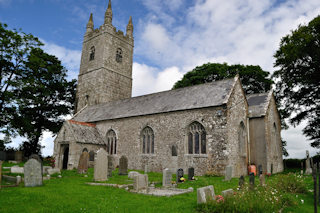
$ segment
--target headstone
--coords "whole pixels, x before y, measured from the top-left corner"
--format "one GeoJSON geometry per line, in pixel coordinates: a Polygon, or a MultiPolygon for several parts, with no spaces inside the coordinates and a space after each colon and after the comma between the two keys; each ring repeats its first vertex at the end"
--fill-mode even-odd
{"type": "Polygon", "coordinates": [[[223,197],[225,197],[233,195],[234,193],[233,189],[229,189],[225,190],[221,192],[223,197]]]}
{"type": "Polygon", "coordinates": [[[108,177],[112,177],[112,172],[114,169],[113,163],[113,159],[111,155],[108,155],[108,165],[107,163],[108,167],[108,177]]]}
{"type": "Polygon", "coordinates": [[[165,187],[172,187],[172,171],[169,169],[167,168],[163,170],[163,175],[162,186],[165,187]]]}
{"type": "Polygon", "coordinates": [[[133,178],[139,174],[141,173],[134,171],[130,171],[128,174],[128,179],[135,179],[133,178]]]}
{"type": "Polygon", "coordinates": [[[251,187],[255,187],[254,186],[255,177],[253,172],[252,171],[249,175],[249,182],[251,187]]]}
{"type": "Polygon", "coordinates": [[[106,181],[108,178],[108,153],[102,148],[101,148],[97,151],[96,156],[94,162],[94,181],[106,181]]]}
{"type": "Polygon", "coordinates": [[[12,166],[10,172],[12,173],[23,174],[24,172],[24,168],[22,167],[16,166],[12,166]]]}
{"type": "Polygon", "coordinates": [[[306,151],[306,169],[305,174],[312,174],[312,169],[310,165],[309,151],[307,149],[306,151]]]}
{"type": "Polygon", "coordinates": [[[144,171],[145,174],[148,173],[148,164],[145,164],[144,171]]]}
{"type": "Polygon", "coordinates": [[[148,175],[144,174],[138,174],[138,175],[134,177],[134,181],[133,186],[135,191],[146,190],[148,189],[148,175]]]}
{"type": "Polygon", "coordinates": [[[56,168],[51,168],[53,169],[47,169],[47,171],[48,175],[52,175],[56,173],[60,173],[60,169],[56,168]]]}
{"type": "Polygon", "coordinates": [[[22,162],[23,158],[23,152],[21,151],[16,151],[15,154],[15,161],[20,162],[22,162]]]}
{"type": "Polygon", "coordinates": [[[183,169],[181,168],[179,168],[176,173],[176,183],[182,182],[181,179],[183,177],[184,173],[183,169]]]}
{"type": "Polygon", "coordinates": [[[42,166],[40,162],[34,159],[29,159],[24,165],[24,182],[26,187],[30,187],[41,186],[42,184],[43,179],[42,178],[42,166]]]}
{"type": "Polygon", "coordinates": [[[126,156],[121,156],[120,160],[119,161],[119,175],[127,175],[128,173],[128,160],[126,156]]]}
{"type": "Polygon", "coordinates": [[[41,163],[42,165],[42,161],[39,155],[35,154],[33,154],[29,156],[29,159],[35,159],[41,163]]]}
{"type": "Polygon", "coordinates": [[[188,168],[188,180],[194,180],[194,168],[190,167],[192,168],[188,168]]]}
{"type": "Polygon", "coordinates": [[[78,173],[80,174],[87,173],[89,160],[89,156],[88,152],[84,151],[80,156],[78,167],[78,173]]]}
{"type": "Polygon", "coordinates": [[[199,188],[197,190],[197,203],[199,204],[208,202],[210,200],[214,200],[215,196],[214,189],[212,185],[210,185],[205,187],[199,188]]]}
{"type": "Polygon", "coordinates": [[[230,181],[232,177],[232,166],[227,166],[225,172],[225,181],[230,181]]]}
{"type": "Polygon", "coordinates": [[[2,151],[0,151],[0,161],[5,161],[6,159],[6,152],[2,151]]]}
{"type": "Polygon", "coordinates": [[[245,182],[244,176],[240,176],[239,181],[239,188],[242,188],[245,182]]]}
{"type": "Polygon", "coordinates": [[[21,183],[22,179],[22,177],[20,176],[16,176],[16,184],[19,185],[21,183]]]}
{"type": "Polygon", "coordinates": [[[260,184],[261,186],[265,186],[265,178],[264,174],[261,174],[259,177],[260,184]]]}
{"type": "Polygon", "coordinates": [[[52,167],[50,166],[43,166],[43,174],[48,174],[48,169],[52,169],[52,167]]]}
{"type": "Polygon", "coordinates": [[[263,173],[262,169],[262,165],[258,165],[258,172],[259,176],[263,173]]]}

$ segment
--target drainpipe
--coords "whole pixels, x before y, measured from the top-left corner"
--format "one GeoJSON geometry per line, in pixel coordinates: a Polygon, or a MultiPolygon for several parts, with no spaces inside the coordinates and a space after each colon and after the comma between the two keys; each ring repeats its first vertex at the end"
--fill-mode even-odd
{"type": "Polygon", "coordinates": [[[250,141],[250,137],[249,122],[249,116],[247,119],[247,133],[248,147],[248,162],[250,166],[251,162],[251,156],[250,158],[251,154],[250,141]]]}

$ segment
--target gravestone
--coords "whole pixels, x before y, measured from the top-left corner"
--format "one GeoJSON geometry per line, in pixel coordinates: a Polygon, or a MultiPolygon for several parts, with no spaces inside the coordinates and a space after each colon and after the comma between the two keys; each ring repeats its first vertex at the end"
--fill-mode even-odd
{"type": "Polygon", "coordinates": [[[141,173],[134,171],[130,171],[128,174],[128,179],[135,179],[133,178],[139,174],[141,173]]]}
{"type": "Polygon", "coordinates": [[[310,165],[309,151],[307,149],[306,151],[306,169],[305,174],[312,174],[312,169],[310,165]]]}
{"type": "Polygon", "coordinates": [[[181,179],[183,177],[184,173],[183,169],[181,168],[179,168],[176,173],[176,183],[182,182],[181,179]]]}
{"type": "Polygon", "coordinates": [[[228,189],[221,192],[221,193],[223,197],[225,197],[233,195],[234,193],[233,189],[228,189]]]}
{"type": "Polygon", "coordinates": [[[24,168],[24,182],[26,187],[30,187],[41,186],[42,184],[43,179],[42,178],[42,166],[40,162],[35,159],[30,159],[25,163],[24,168]]]}
{"type": "Polygon", "coordinates": [[[60,173],[60,169],[56,168],[50,168],[52,169],[47,169],[47,171],[48,175],[52,175],[56,173],[60,173]]]}
{"type": "Polygon", "coordinates": [[[114,169],[113,161],[113,157],[110,155],[108,155],[108,165],[107,163],[108,167],[108,177],[112,177],[112,172],[114,169]]]}
{"type": "Polygon", "coordinates": [[[134,180],[133,186],[135,191],[147,190],[148,188],[148,175],[144,174],[137,174],[139,175],[135,176],[133,180],[134,180]]]}
{"type": "Polygon", "coordinates": [[[2,161],[0,159],[0,190],[1,188],[2,174],[2,161]]]}
{"type": "Polygon", "coordinates": [[[22,177],[20,176],[16,176],[16,184],[19,185],[22,181],[22,177]]]}
{"type": "Polygon", "coordinates": [[[11,173],[23,174],[24,172],[24,168],[22,167],[16,166],[12,166],[10,170],[11,173]]]}
{"type": "Polygon", "coordinates": [[[245,182],[244,176],[242,176],[244,175],[240,176],[239,181],[239,188],[242,188],[245,182]]]}
{"type": "Polygon", "coordinates": [[[265,175],[263,174],[262,173],[259,177],[260,184],[261,186],[265,186],[265,175]]]}
{"type": "Polygon", "coordinates": [[[254,187],[254,185],[255,177],[253,172],[252,171],[249,175],[249,179],[250,187],[254,187]]]}
{"type": "Polygon", "coordinates": [[[80,156],[78,167],[78,173],[80,174],[87,173],[89,160],[89,156],[88,152],[84,151],[80,156]]]}
{"type": "Polygon", "coordinates": [[[6,152],[2,151],[0,151],[0,161],[5,161],[6,159],[6,152]]]}
{"type": "Polygon", "coordinates": [[[232,177],[232,166],[227,166],[225,172],[225,181],[230,181],[232,177]]]}
{"type": "Polygon", "coordinates": [[[188,180],[194,180],[194,167],[193,169],[192,167],[188,169],[188,180]]]}
{"type": "Polygon", "coordinates": [[[145,164],[144,171],[145,174],[148,173],[148,164],[145,164]]]}
{"type": "Polygon", "coordinates": [[[214,200],[215,196],[214,189],[212,185],[210,185],[205,187],[199,188],[197,190],[197,202],[198,204],[205,203],[211,200],[214,200]]]}
{"type": "Polygon", "coordinates": [[[258,172],[259,176],[263,173],[262,169],[262,165],[258,165],[258,172]]]}
{"type": "Polygon", "coordinates": [[[171,187],[172,185],[172,171],[170,169],[166,168],[163,171],[163,175],[162,186],[165,187],[171,187]]]}
{"type": "Polygon", "coordinates": [[[22,162],[23,158],[23,152],[21,151],[16,151],[15,154],[15,161],[20,162],[22,162]]]}
{"type": "Polygon", "coordinates": [[[42,165],[42,161],[39,155],[35,154],[31,154],[33,155],[30,155],[29,159],[35,159],[41,163],[42,165]]]}
{"type": "Polygon", "coordinates": [[[127,175],[128,173],[128,160],[126,156],[121,156],[120,160],[119,161],[119,175],[127,175]]]}
{"type": "Polygon", "coordinates": [[[97,152],[94,161],[94,181],[106,181],[108,178],[108,153],[102,148],[100,148],[97,152]]]}

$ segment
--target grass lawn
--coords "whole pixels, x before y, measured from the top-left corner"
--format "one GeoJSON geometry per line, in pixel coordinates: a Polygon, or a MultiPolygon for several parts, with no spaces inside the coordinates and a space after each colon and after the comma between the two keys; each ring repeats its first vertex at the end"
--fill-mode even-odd
{"type": "MultiPolygon", "coordinates": [[[[158,197],[127,192],[125,189],[121,189],[103,186],[94,186],[86,185],[85,182],[92,182],[93,178],[93,169],[89,169],[87,178],[83,175],[77,174],[75,170],[62,172],[62,178],[53,177],[49,180],[45,180],[43,186],[31,188],[24,187],[22,183],[19,187],[9,188],[2,188],[0,191],[0,212],[83,212],[160,212],[164,213],[179,212],[207,212],[197,206],[197,194],[196,189],[203,186],[213,185],[216,194],[221,194],[221,191],[232,187],[237,192],[238,183],[238,179],[234,178],[229,182],[222,181],[224,177],[199,177],[194,181],[188,181],[179,185],[179,188],[183,188],[194,187],[194,193],[183,194],[171,197],[158,197]]],[[[303,194],[287,194],[293,202],[291,207],[284,208],[282,212],[313,212],[313,193],[309,191],[303,194]]],[[[112,183],[125,184],[132,183],[132,180],[128,180],[126,176],[118,176],[116,169],[111,177],[106,183],[112,183]]],[[[148,173],[150,182],[158,182],[160,186],[162,178],[162,173],[148,173]]],[[[313,188],[311,176],[307,176],[302,179],[306,183],[309,190],[313,188]]],[[[271,177],[266,179],[266,183],[273,184],[273,181],[277,181],[277,174],[271,177]]],[[[12,166],[5,163],[3,166],[12,166]]],[[[256,184],[258,184],[258,178],[256,178],[256,184]]],[[[264,212],[269,212],[267,208],[264,212]]],[[[248,176],[245,181],[248,182],[248,176]]]]}

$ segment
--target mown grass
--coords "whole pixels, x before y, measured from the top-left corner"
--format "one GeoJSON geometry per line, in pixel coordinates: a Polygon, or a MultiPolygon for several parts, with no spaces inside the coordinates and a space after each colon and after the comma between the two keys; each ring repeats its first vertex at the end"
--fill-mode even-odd
{"type": "MultiPolygon", "coordinates": [[[[127,192],[125,189],[121,189],[103,186],[92,186],[84,184],[93,181],[93,169],[89,169],[87,178],[82,174],[77,174],[76,170],[68,171],[62,171],[62,178],[58,178],[56,174],[49,180],[45,180],[43,186],[31,188],[24,187],[22,183],[19,187],[11,188],[2,188],[0,192],[0,212],[140,212],[163,212],[167,213],[176,212],[209,212],[205,208],[197,205],[197,188],[209,185],[213,185],[216,194],[221,194],[221,191],[231,188],[237,191],[238,183],[238,179],[234,178],[230,181],[223,181],[223,177],[199,177],[194,181],[187,181],[177,186],[180,188],[186,188],[193,187],[195,192],[171,197],[158,197],[127,192]]],[[[313,212],[313,199],[312,194],[309,190],[313,188],[311,176],[307,176],[302,179],[309,191],[302,193],[295,192],[293,193],[286,192],[285,194],[292,203],[282,210],[282,212],[313,212]]],[[[116,169],[111,177],[106,183],[129,184],[133,181],[128,179],[127,176],[119,176],[116,169]]],[[[148,173],[149,181],[159,183],[162,181],[162,173],[148,173]]],[[[266,179],[266,183],[275,186],[279,179],[285,178],[280,175],[274,175],[266,179]]],[[[250,211],[253,212],[270,212],[272,206],[266,206],[260,211],[250,211]]],[[[247,197],[251,196],[254,201],[261,202],[256,199],[256,195],[253,190],[247,197]]],[[[234,200],[234,202],[243,202],[242,200],[234,200]]],[[[259,184],[258,178],[256,178],[256,185],[259,184]]],[[[245,181],[248,182],[248,176],[245,181]]],[[[231,210],[225,212],[234,212],[231,210]]]]}

